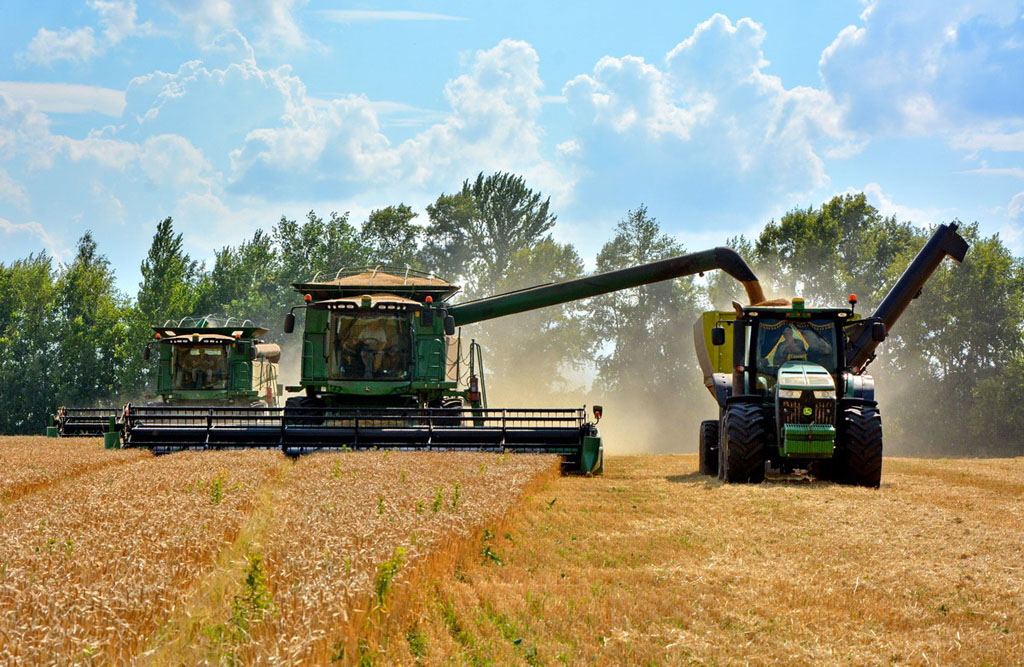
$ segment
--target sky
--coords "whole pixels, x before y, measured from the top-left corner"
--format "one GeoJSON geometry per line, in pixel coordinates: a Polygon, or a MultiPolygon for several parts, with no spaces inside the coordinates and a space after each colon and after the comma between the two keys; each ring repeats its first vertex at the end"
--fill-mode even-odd
{"type": "Polygon", "coordinates": [[[357,3],[322,0],[59,0],[43,3],[0,1],[0,264],[43,250],[68,263],[83,232],[89,229],[116,269],[119,288],[134,295],[142,262],[158,221],[171,215],[192,257],[209,262],[217,248],[237,243],[284,217],[300,220],[309,210],[347,212],[357,225],[374,209],[406,202],[426,221],[425,206],[480,172],[510,171],[524,175],[529,186],[551,197],[557,241],[574,243],[589,265],[629,210],[641,205],[690,251],[721,245],[731,236],[753,233],[793,208],[818,205],[837,194],[863,192],[882,213],[923,226],[956,219],[978,223],[985,234],[999,234],[1015,253],[1024,256],[1024,0],[765,2],[543,2],[539,0],[357,3]]]}

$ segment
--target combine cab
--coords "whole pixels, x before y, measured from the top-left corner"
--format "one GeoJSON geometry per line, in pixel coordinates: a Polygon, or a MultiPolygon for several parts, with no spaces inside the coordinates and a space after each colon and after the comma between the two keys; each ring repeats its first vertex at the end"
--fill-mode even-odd
{"type": "Polygon", "coordinates": [[[293,333],[296,309],[305,309],[300,383],[286,389],[303,395],[290,397],[283,408],[132,408],[126,417],[125,444],[166,452],[188,449],[256,447],[281,448],[290,456],[325,450],[375,448],[488,451],[561,454],[564,472],[601,473],[604,448],[596,425],[602,410],[595,406],[593,422],[583,409],[490,409],[487,404],[482,351],[475,340],[463,347],[460,326],[672,278],[721,268],[743,282],[752,299],[763,300],[757,279],[737,254],[729,249],[719,248],[635,267],[456,304],[448,303],[459,289],[449,282],[418,272],[369,270],[346,272],[293,285],[304,301],[285,317],[284,333],[293,333]]]}
{"type": "Polygon", "coordinates": [[[695,326],[696,350],[706,385],[719,403],[719,419],[704,421],[700,427],[699,454],[701,472],[731,482],[761,482],[768,467],[782,471],[810,469],[823,478],[860,486],[879,487],[882,463],[882,422],[874,394],[874,380],[864,372],[877,347],[946,256],[962,262],[968,247],[953,224],[940,226],[872,316],[859,320],[854,313],[856,297],[851,295],[848,308],[807,308],[801,299],[744,306],[734,303],[734,311],[705,313],[695,326]]]}

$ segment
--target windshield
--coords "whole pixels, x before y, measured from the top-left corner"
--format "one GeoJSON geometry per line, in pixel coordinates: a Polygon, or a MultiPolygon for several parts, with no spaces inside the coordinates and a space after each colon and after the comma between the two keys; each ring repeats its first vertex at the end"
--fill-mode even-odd
{"type": "Polygon", "coordinates": [[[758,322],[758,352],[757,365],[759,374],[772,377],[776,376],[780,366],[787,361],[804,360],[821,365],[830,372],[834,372],[837,366],[836,355],[836,329],[833,320],[821,319],[800,322],[765,318],[758,322]]]}
{"type": "Polygon", "coordinates": [[[333,313],[331,321],[330,362],[330,376],[335,379],[400,380],[408,378],[411,364],[411,333],[409,321],[404,314],[333,313]]]}
{"type": "Polygon", "coordinates": [[[187,346],[174,346],[172,363],[174,368],[172,386],[175,390],[220,390],[227,389],[228,379],[228,359],[224,345],[191,345],[187,346]]]}

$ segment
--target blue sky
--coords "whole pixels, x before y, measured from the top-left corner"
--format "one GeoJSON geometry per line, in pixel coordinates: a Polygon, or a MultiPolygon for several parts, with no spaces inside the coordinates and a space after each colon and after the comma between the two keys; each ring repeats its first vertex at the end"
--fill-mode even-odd
{"type": "Polygon", "coordinates": [[[835,194],[863,191],[881,211],[921,225],[959,218],[1001,235],[1015,252],[1024,255],[1024,1],[635,3],[601,2],[330,2],[326,0],[92,0],[28,3],[3,0],[0,45],[0,263],[44,249],[65,262],[82,232],[90,228],[117,270],[120,287],[133,293],[156,221],[172,215],[191,255],[202,260],[284,216],[349,211],[357,224],[373,209],[404,201],[425,216],[424,205],[481,171],[515,171],[552,198],[558,240],[574,242],[589,263],[625,212],[641,203],[691,250],[722,244],[731,235],[756,233],[766,221],[793,208],[819,204],[835,194]]]}

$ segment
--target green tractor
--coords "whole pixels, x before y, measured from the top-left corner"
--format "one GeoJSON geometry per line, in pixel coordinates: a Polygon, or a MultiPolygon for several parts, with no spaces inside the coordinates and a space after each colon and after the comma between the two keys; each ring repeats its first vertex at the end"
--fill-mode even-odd
{"type": "Polygon", "coordinates": [[[699,471],[731,483],[757,483],[764,479],[767,467],[783,472],[808,468],[820,478],[867,487],[880,486],[883,448],[882,423],[874,392],[874,380],[864,372],[879,345],[946,255],[961,263],[969,246],[953,224],[940,226],[871,316],[859,319],[855,314],[856,296],[851,294],[848,308],[809,308],[798,298],[742,306],[734,302],[734,311],[705,313],[694,327],[697,354],[706,385],[719,404],[719,418],[701,423],[699,442],[699,471]]]}

